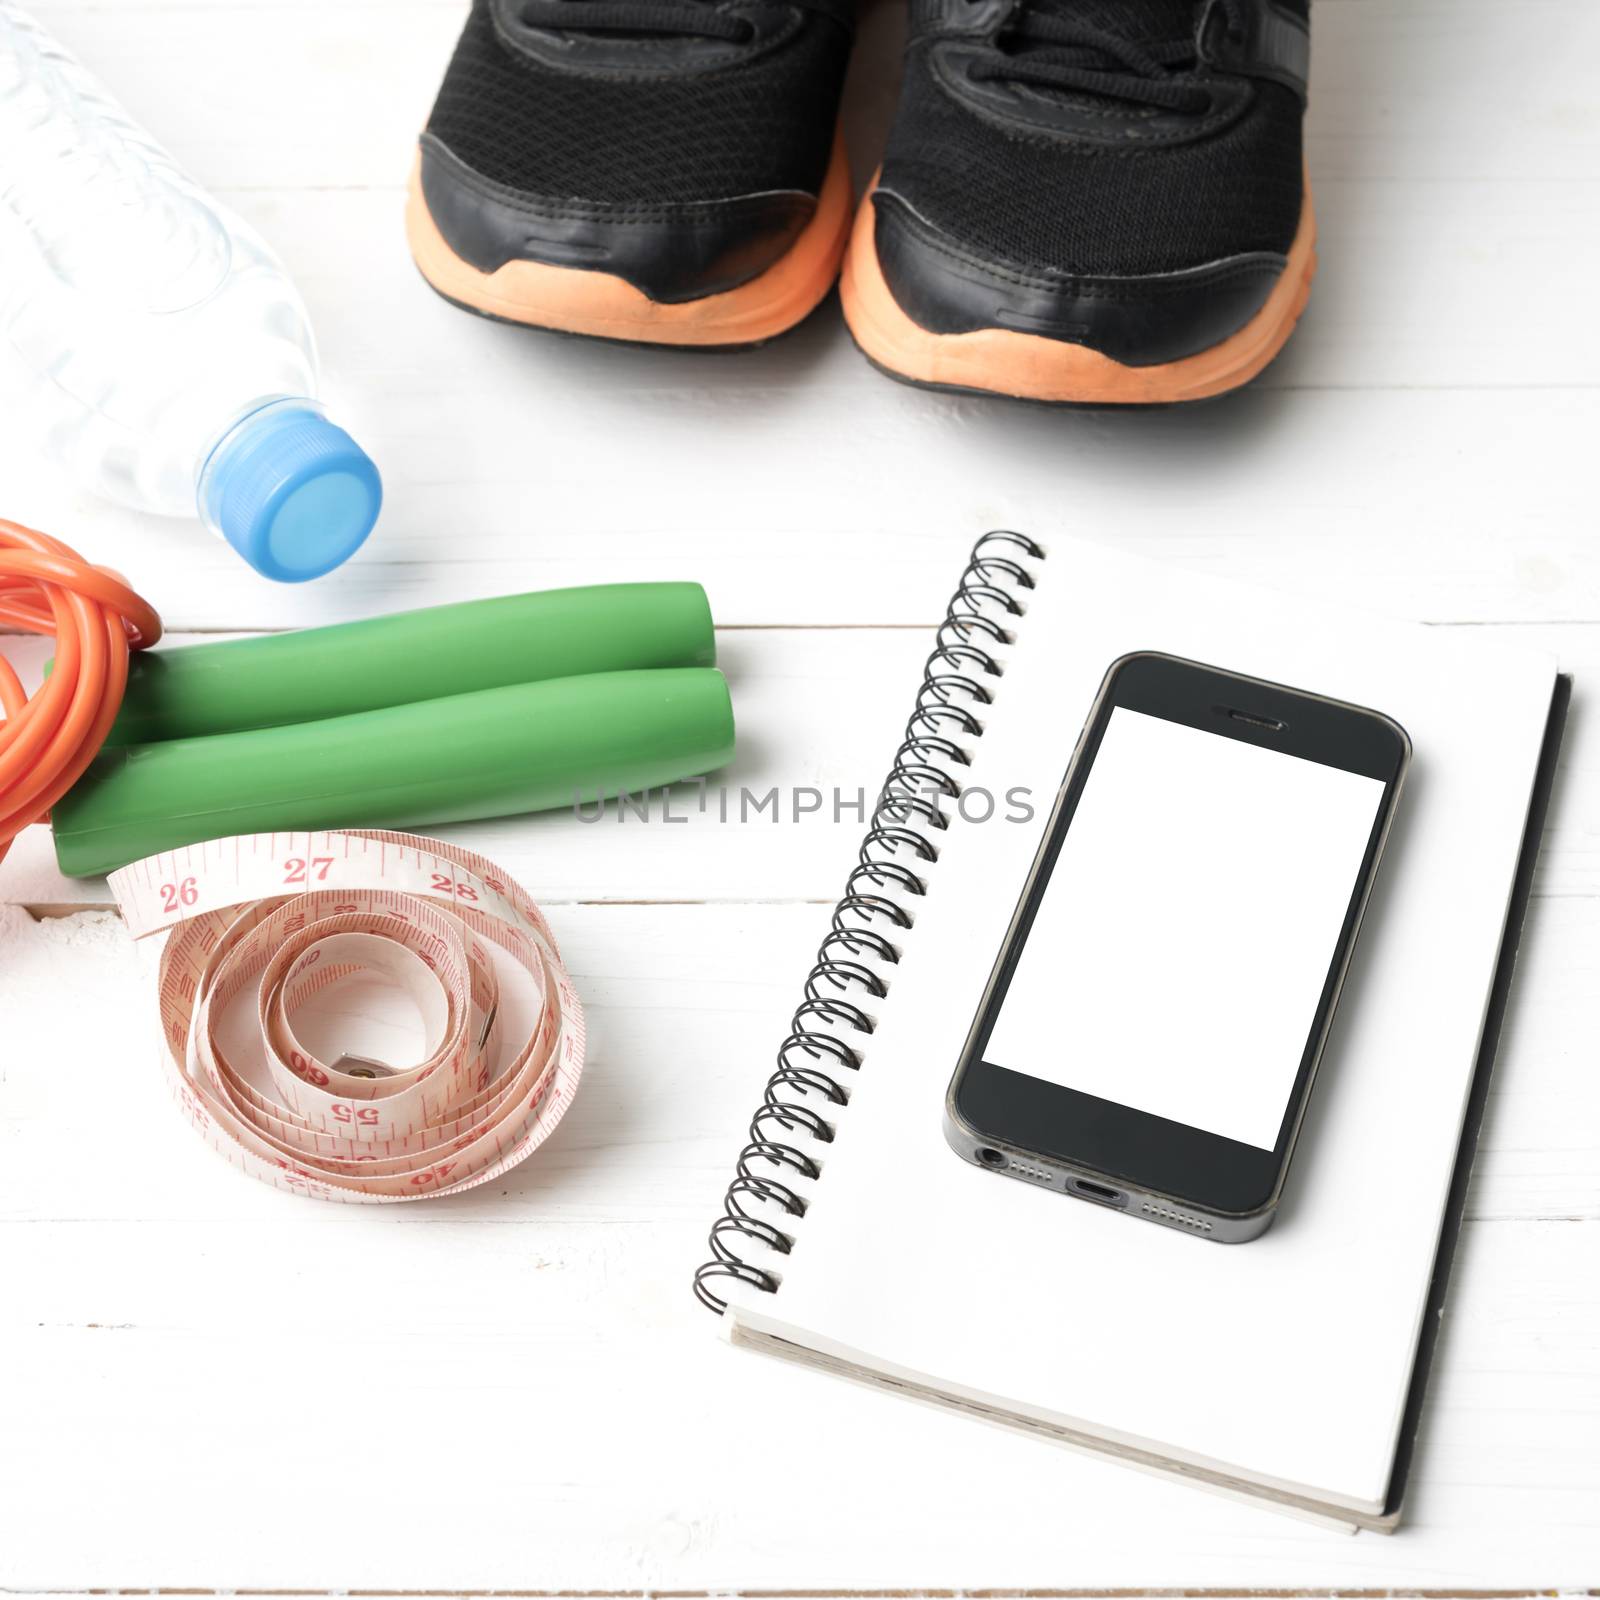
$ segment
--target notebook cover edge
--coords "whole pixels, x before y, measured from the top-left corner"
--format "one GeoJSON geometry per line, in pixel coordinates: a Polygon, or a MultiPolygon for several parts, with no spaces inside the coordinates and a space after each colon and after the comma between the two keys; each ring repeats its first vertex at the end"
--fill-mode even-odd
{"type": "Polygon", "coordinates": [[[1573,683],[1571,674],[1556,673],[1508,911],[1490,991],[1455,1164],[1451,1180],[1384,1507],[1377,1525],[1387,1533],[1399,1525],[1430,1375],[1495,1062],[1531,895],[1532,885],[1552,796],[1573,683]]]}

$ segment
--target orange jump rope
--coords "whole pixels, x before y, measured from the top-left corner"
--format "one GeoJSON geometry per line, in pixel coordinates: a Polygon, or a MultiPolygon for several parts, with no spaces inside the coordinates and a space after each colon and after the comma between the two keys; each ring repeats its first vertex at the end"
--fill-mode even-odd
{"type": "Polygon", "coordinates": [[[0,861],[23,828],[47,819],[50,809],[80,776],[104,742],[121,705],[127,682],[129,651],[154,645],[162,633],[157,613],[113,571],[87,563],[65,543],[0,518],[0,624],[55,638],[57,655],[49,678],[30,701],[10,663],[0,656],[0,830],[0,861]]]}

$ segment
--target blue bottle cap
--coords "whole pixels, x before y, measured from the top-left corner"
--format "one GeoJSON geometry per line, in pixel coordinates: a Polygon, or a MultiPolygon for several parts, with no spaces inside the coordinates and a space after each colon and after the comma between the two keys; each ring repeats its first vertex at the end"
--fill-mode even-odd
{"type": "Polygon", "coordinates": [[[346,432],[326,419],[314,402],[297,400],[273,403],[244,417],[216,446],[201,473],[200,498],[203,516],[259,573],[281,582],[300,582],[321,576],[344,562],[362,544],[377,519],[382,499],[381,479],[373,462],[346,432]]]}

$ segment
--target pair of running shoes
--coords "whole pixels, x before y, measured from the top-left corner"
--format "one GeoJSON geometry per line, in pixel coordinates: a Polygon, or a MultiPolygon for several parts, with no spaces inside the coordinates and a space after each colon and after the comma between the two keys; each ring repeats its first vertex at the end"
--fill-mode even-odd
{"type": "Polygon", "coordinates": [[[1250,380],[1281,350],[1307,300],[1315,263],[1313,218],[1302,153],[1310,0],[912,0],[902,89],[880,171],[856,204],[837,116],[853,30],[855,0],[476,0],[422,137],[406,215],[410,250],[427,281],[451,302],[504,321],[612,340],[713,349],[761,344],[799,324],[837,283],[854,340],[882,371],[916,384],[1068,404],[1166,403],[1212,397],[1250,380]]]}

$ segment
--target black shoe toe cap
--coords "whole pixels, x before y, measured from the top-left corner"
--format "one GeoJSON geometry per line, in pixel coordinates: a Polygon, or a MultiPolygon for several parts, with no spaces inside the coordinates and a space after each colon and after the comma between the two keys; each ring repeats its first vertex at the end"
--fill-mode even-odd
{"type": "Polygon", "coordinates": [[[875,190],[875,245],[883,276],[896,302],[911,320],[932,333],[951,334],[998,328],[1087,346],[1126,366],[1142,367],[1177,361],[1215,346],[1244,326],[1261,310],[1288,264],[1286,256],[1267,252],[1246,253],[1179,271],[1129,276],[1062,273],[987,258],[930,225],[893,189],[875,190]]]}
{"type": "Polygon", "coordinates": [[[421,140],[420,182],[427,209],[445,242],[458,256],[480,271],[491,272],[510,261],[532,261],[559,267],[607,272],[623,279],[660,304],[697,300],[739,286],[774,265],[793,245],[817,209],[816,197],[795,191],[778,191],[717,200],[634,206],[524,194],[496,184],[472,171],[433,136],[421,140]]]}

